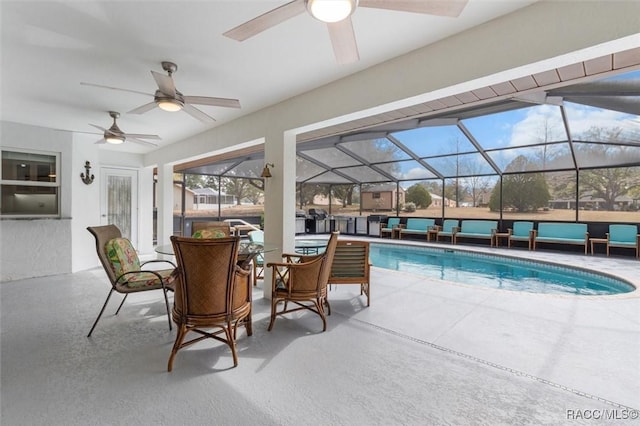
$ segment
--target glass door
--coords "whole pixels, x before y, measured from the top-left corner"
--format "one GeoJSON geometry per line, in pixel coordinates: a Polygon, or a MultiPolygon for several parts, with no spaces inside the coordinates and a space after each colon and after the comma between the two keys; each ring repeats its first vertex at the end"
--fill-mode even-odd
{"type": "Polygon", "coordinates": [[[137,177],[137,171],[133,170],[109,168],[101,168],[101,178],[101,220],[102,224],[114,224],[121,230],[123,237],[130,239],[135,248],[137,245],[137,177]]]}

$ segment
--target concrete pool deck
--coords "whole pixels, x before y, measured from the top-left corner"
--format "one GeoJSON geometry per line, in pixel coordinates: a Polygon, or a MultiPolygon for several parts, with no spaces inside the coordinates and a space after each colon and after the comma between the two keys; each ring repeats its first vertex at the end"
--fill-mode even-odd
{"type": "MultiPolygon", "coordinates": [[[[382,295],[394,299],[395,287],[400,286],[406,291],[424,294],[429,297],[406,298],[403,309],[417,313],[408,322],[393,313],[386,314],[384,321],[398,330],[439,346],[456,351],[566,387],[614,402],[640,408],[640,290],[625,294],[606,296],[584,296],[537,294],[489,288],[441,281],[376,268],[376,274],[389,277],[372,288],[372,309],[381,302],[382,295]],[[415,321],[422,326],[415,327],[415,321]]],[[[465,245],[427,244],[423,245],[514,256],[593,270],[620,277],[640,288],[640,262],[630,257],[608,257],[601,255],[564,254],[554,251],[533,251],[465,245]]],[[[376,310],[362,310],[359,315],[372,318],[376,310]]]]}
{"type": "MultiPolygon", "coordinates": [[[[612,417],[612,423],[640,407],[640,291],[614,296],[574,296],[533,294],[444,282],[401,272],[372,268],[372,296],[369,308],[355,285],[334,286],[329,294],[332,310],[326,333],[321,333],[320,318],[308,312],[277,319],[273,331],[267,332],[270,302],[262,297],[262,281],[254,292],[254,335],[248,338],[242,328],[238,337],[239,365],[233,369],[229,348],[216,342],[202,342],[178,353],[172,374],[165,369],[176,331],[168,331],[162,296],[155,292],[130,296],[118,317],[113,315],[121,296],[114,296],[91,339],[85,337],[110,288],[102,270],[0,283],[1,321],[1,424],[175,424],[294,425],[311,423],[324,425],[525,424],[594,424],[594,412],[612,417]]],[[[614,273],[640,286],[640,263],[634,259],[460,245],[459,249],[519,255],[614,273]]]]}

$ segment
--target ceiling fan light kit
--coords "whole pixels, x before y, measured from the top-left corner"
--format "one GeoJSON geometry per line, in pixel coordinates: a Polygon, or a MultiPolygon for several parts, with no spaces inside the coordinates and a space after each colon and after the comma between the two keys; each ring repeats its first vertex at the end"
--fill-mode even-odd
{"type": "Polygon", "coordinates": [[[106,142],[111,144],[115,144],[115,145],[124,143],[125,139],[123,136],[112,135],[108,135],[104,137],[106,142]]]}
{"type": "Polygon", "coordinates": [[[127,140],[140,144],[157,147],[157,144],[142,139],[149,139],[160,140],[160,137],[156,135],[140,134],[134,134],[124,133],[117,125],[116,121],[120,116],[119,112],[109,111],[109,115],[113,120],[112,126],[108,129],[102,127],[94,124],[90,124],[91,126],[103,131],[103,138],[97,141],[96,143],[122,144],[127,140]]]}
{"type": "Polygon", "coordinates": [[[358,0],[306,0],[306,5],[307,9],[312,16],[318,20],[327,23],[333,23],[341,21],[350,16],[355,10],[358,4],[358,0]]]}
{"type": "Polygon", "coordinates": [[[180,111],[183,107],[183,103],[177,99],[165,98],[160,98],[156,97],[156,102],[159,108],[165,111],[171,112],[175,112],[180,111]]]}

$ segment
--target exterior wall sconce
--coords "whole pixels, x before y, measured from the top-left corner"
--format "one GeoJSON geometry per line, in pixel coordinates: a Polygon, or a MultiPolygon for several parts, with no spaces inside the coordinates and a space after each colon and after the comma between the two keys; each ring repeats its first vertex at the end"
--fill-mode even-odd
{"type": "Polygon", "coordinates": [[[82,181],[87,185],[89,185],[93,182],[95,178],[93,174],[90,174],[91,164],[90,166],[90,161],[86,161],[85,164],[86,176],[85,173],[81,173],[80,177],[81,177],[82,181]]]}
{"type": "Polygon", "coordinates": [[[274,164],[272,163],[266,163],[261,174],[261,177],[266,178],[271,178],[272,176],[271,172],[269,168],[270,167],[274,167],[274,164]]]}

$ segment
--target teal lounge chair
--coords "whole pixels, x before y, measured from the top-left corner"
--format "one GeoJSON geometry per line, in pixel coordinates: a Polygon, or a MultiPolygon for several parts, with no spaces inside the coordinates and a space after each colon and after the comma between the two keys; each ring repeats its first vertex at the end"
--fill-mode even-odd
{"type": "Polygon", "coordinates": [[[607,234],[607,245],[606,249],[608,257],[610,253],[610,247],[617,247],[630,248],[635,250],[635,258],[640,258],[640,234],[638,234],[638,225],[618,224],[611,224],[609,227],[609,231],[607,234]]]}
{"type": "Polygon", "coordinates": [[[517,221],[513,223],[513,228],[508,230],[509,235],[508,238],[508,247],[511,248],[512,241],[526,241],[528,244],[528,249],[531,250],[532,242],[532,236],[530,231],[532,231],[535,223],[528,221],[517,221]]]}
{"type": "Polygon", "coordinates": [[[454,219],[446,219],[443,223],[441,231],[440,229],[436,236],[436,241],[439,241],[441,237],[449,237],[453,244],[454,235],[459,229],[459,221],[454,219]]]}
{"type": "Polygon", "coordinates": [[[387,222],[385,227],[381,222],[380,234],[380,238],[384,237],[384,234],[389,234],[389,237],[393,237],[393,230],[400,227],[400,218],[388,218],[387,222]]]}

